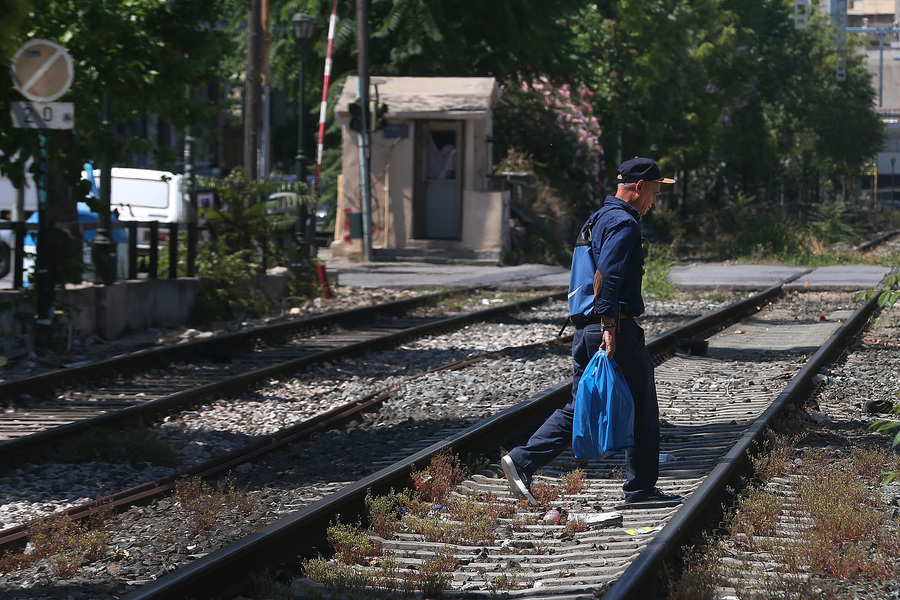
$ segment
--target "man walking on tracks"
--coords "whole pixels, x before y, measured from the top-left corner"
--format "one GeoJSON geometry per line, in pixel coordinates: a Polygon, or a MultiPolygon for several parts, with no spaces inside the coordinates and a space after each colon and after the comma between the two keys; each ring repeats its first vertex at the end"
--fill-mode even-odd
{"type": "Polygon", "coordinates": [[[530,490],[531,475],[572,444],[574,396],[580,379],[591,357],[602,348],[611,359],[614,355],[634,398],[635,408],[634,432],[635,446],[625,451],[626,479],[623,487],[626,504],[679,502],[682,498],[666,494],[655,487],[659,471],[659,413],[654,377],[654,363],[645,345],[644,332],[634,319],[644,313],[641,285],[643,270],[640,218],[653,208],[662,185],[674,183],[674,179],[664,178],[655,162],[647,158],[636,157],[620,164],[617,174],[617,190],[615,196],[607,196],[601,208],[590,217],[580,237],[589,240],[590,269],[582,276],[586,281],[573,281],[579,277],[574,259],[570,296],[588,289],[588,306],[584,314],[573,314],[571,318],[576,325],[572,349],[574,368],[573,401],[553,413],[523,446],[516,447],[500,460],[513,496],[538,504],[530,490]]]}

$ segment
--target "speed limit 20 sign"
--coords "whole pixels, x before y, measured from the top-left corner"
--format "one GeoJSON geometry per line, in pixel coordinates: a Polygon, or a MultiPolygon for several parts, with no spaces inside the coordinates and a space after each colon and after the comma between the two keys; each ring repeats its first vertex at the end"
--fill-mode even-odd
{"type": "Polygon", "coordinates": [[[14,127],[49,129],[71,129],[74,125],[74,105],[70,103],[53,102],[70,89],[74,76],[74,70],[71,58],[64,48],[55,42],[41,39],[33,39],[25,43],[15,54],[12,67],[13,80],[17,88],[30,102],[14,102],[11,106],[11,115],[14,127]]]}

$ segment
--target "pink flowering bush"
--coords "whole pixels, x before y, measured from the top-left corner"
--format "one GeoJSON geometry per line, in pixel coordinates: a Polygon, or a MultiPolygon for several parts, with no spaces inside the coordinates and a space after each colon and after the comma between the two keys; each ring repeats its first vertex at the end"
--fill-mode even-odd
{"type": "Polygon", "coordinates": [[[603,152],[600,143],[601,130],[591,104],[593,93],[583,87],[566,84],[556,85],[542,77],[532,82],[514,82],[506,85],[495,113],[495,131],[506,150],[511,149],[532,155],[536,173],[545,177],[573,208],[584,208],[592,210],[603,197],[600,181],[601,164],[603,152]]]}

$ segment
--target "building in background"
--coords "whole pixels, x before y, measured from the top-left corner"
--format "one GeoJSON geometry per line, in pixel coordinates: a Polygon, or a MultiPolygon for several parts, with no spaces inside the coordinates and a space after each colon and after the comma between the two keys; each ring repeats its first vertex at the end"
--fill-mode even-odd
{"type": "MultiPolygon", "coordinates": [[[[494,78],[370,77],[370,97],[387,105],[386,127],[372,133],[370,158],[372,251],[378,257],[437,258],[452,260],[472,259],[499,262],[509,240],[509,191],[492,190],[492,157],[493,105],[499,98],[499,87],[494,78]]],[[[358,135],[350,126],[350,106],[357,98],[357,77],[348,77],[334,112],[342,125],[342,175],[339,181],[334,241],[331,246],[334,257],[362,256],[361,188],[358,135]]]]}

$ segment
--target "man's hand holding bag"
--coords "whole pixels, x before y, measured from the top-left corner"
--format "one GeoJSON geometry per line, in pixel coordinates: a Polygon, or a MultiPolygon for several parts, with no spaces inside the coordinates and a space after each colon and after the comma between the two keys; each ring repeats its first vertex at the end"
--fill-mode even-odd
{"type": "Polygon", "coordinates": [[[619,366],[600,349],[591,359],[580,380],[575,398],[572,449],[578,458],[602,458],[622,451],[634,445],[634,403],[632,395],[623,376],[616,373],[619,366]]]}

